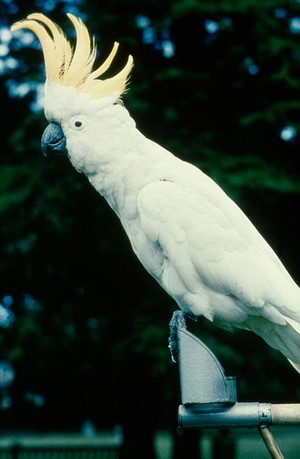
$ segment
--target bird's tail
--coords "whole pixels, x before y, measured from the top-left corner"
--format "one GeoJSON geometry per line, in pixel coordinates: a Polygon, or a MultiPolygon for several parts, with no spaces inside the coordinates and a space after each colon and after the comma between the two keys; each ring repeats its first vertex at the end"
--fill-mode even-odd
{"type": "Polygon", "coordinates": [[[286,322],[285,325],[272,322],[265,318],[254,316],[248,316],[248,320],[247,322],[248,328],[263,338],[268,344],[281,352],[288,360],[298,373],[300,373],[300,323],[283,315],[286,322]]]}
{"type": "Polygon", "coordinates": [[[295,344],[299,345],[298,346],[298,357],[296,361],[295,362],[294,358],[288,358],[288,360],[293,367],[295,368],[298,373],[300,373],[300,326],[299,322],[296,322],[295,320],[285,317],[286,320],[295,333],[298,338],[295,344]]]}
{"type": "Polygon", "coordinates": [[[300,363],[293,362],[291,359],[288,359],[288,360],[293,367],[295,368],[298,373],[300,373],[300,363]]]}

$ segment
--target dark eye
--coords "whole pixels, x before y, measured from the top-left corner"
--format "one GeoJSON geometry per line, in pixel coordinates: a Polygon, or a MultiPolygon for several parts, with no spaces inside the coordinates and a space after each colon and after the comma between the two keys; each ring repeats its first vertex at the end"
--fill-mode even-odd
{"type": "Polygon", "coordinates": [[[76,116],[72,118],[70,122],[70,127],[71,127],[75,130],[79,130],[83,129],[84,125],[84,123],[83,118],[79,116],[76,116]]]}

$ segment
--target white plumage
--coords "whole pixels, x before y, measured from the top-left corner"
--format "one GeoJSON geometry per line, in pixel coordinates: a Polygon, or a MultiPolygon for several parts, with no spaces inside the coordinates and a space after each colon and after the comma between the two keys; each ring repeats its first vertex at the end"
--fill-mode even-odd
{"type": "MultiPolygon", "coordinates": [[[[203,316],[219,325],[228,329],[240,328],[249,329],[261,336],[266,342],[283,353],[300,373],[300,290],[271,248],[244,214],[217,184],[195,167],[182,161],[160,146],[146,138],[139,132],[125,107],[118,102],[126,86],[126,80],[132,65],[131,59],[125,70],[115,77],[120,79],[101,86],[97,71],[95,87],[90,73],[82,78],[78,77],[79,84],[70,85],[68,78],[63,79],[61,75],[71,67],[72,61],[67,44],[66,61],[59,53],[60,64],[54,72],[51,59],[56,59],[55,40],[61,40],[61,30],[42,15],[34,14],[26,21],[15,24],[14,28],[28,27],[39,35],[40,40],[47,40],[46,61],[49,69],[45,89],[45,112],[52,128],[44,133],[43,144],[45,150],[66,150],[71,162],[78,171],[84,173],[95,188],[106,200],[119,217],[137,256],[143,265],[184,311],[203,316]],[[43,23],[53,32],[45,38],[40,31],[43,23]],[[54,44],[49,45],[49,36],[54,44]]],[[[87,40],[84,25],[69,14],[77,30],[77,47],[81,35],[87,40]]],[[[91,57],[83,56],[83,63],[88,61],[91,68],[91,57]]],[[[86,52],[91,54],[90,43],[86,47],[86,52]]]]}

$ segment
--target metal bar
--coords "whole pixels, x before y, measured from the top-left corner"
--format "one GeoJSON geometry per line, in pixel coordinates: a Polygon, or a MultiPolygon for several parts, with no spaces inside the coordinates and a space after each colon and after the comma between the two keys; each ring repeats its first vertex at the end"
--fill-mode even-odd
{"type": "Polygon", "coordinates": [[[191,406],[179,405],[178,418],[179,426],[188,429],[198,429],[208,427],[214,427],[218,428],[229,427],[256,427],[263,424],[271,424],[271,403],[266,403],[251,402],[249,403],[236,403],[233,405],[226,405],[222,404],[216,405],[210,405],[212,404],[191,406]]]}
{"type": "Polygon", "coordinates": [[[208,427],[257,427],[261,425],[300,425],[300,404],[278,404],[251,402],[244,402],[240,403],[238,402],[232,405],[226,404],[202,404],[180,405],[178,411],[178,424],[184,429],[198,429],[208,427]]]}
{"type": "Polygon", "coordinates": [[[284,457],[272,434],[269,428],[270,427],[266,425],[262,425],[258,427],[258,430],[269,452],[272,459],[284,459],[284,457]]]}
{"type": "Polygon", "coordinates": [[[237,402],[235,377],[226,377],[223,368],[214,354],[202,341],[187,330],[183,313],[177,311],[173,316],[171,323],[171,337],[170,341],[177,354],[176,359],[179,363],[180,384],[182,405],[179,406],[178,415],[178,424],[181,429],[200,429],[208,427],[219,428],[257,427],[260,434],[270,454],[273,459],[284,459],[282,454],[268,426],[273,425],[300,425],[300,404],[277,404],[252,402],[248,403],[241,403],[237,402]]]}

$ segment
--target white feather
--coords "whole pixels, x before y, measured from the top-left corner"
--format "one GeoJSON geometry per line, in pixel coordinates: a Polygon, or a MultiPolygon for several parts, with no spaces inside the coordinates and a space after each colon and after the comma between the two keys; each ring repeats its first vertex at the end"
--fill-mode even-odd
{"type": "Polygon", "coordinates": [[[86,147],[91,132],[81,133],[80,138],[76,143],[71,142],[70,157],[75,158],[80,150],[84,149],[84,169],[92,184],[104,196],[120,218],[136,254],[146,269],[174,299],[183,310],[204,316],[218,325],[227,329],[240,328],[250,329],[262,337],[269,344],[282,352],[299,371],[300,361],[300,290],[274,252],[245,215],[217,184],[195,167],[180,160],[164,149],[141,135],[134,125],[127,120],[127,110],[119,106],[113,122],[108,124],[103,121],[110,139],[99,134],[99,126],[94,126],[98,133],[97,141],[86,147]],[[89,174],[87,165],[97,152],[99,173],[89,174]]]}
{"type": "Polygon", "coordinates": [[[55,91],[51,91],[51,118],[60,122],[66,137],[70,160],[77,170],[84,172],[98,192],[103,195],[119,217],[136,254],[146,269],[174,299],[183,310],[204,316],[218,325],[228,329],[239,328],[250,329],[262,337],[269,344],[282,352],[299,371],[300,361],[300,290],[274,252],[245,215],[217,184],[195,167],[179,159],[163,148],[143,136],[136,128],[126,109],[108,102],[101,104],[91,100],[88,104],[81,93],[75,100],[72,91],[59,87],[58,94],[66,103],[67,108],[55,114],[55,91]],[[77,118],[85,120],[86,126],[78,132],[70,127],[70,119],[77,113],[77,118]]]}
{"type": "Polygon", "coordinates": [[[24,22],[15,24],[14,29],[26,27],[34,31],[43,44],[48,72],[55,66],[57,77],[46,83],[45,113],[49,120],[60,124],[65,135],[69,158],[76,169],[86,174],[91,183],[106,200],[119,217],[137,256],[148,271],[173,298],[183,310],[204,316],[222,327],[230,329],[237,327],[251,330],[264,338],[266,342],[282,352],[300,373],[300,290],[273,251],[244,214],[222,190],[219,186],[194,166],[180,160],[158,145],[144,137],[136,128],[126,109],[114,103],[124,90],[132,64],[131,57],[121,72],[111,80],[94,80],[110,63],[116,50],[116,46],[104,66],[90,74],[95,53],[95,49],[83,24],[71,17],[72,21],[76,27],[78,40],[73,57],[74,62],[70,64],[71,55],[70,46],[60,31],[43,16],[35,15],[24,22]],[[74,65],[74,73],[85,76],[78,79],[82,90],[69,85],[63,72],[67,64],[68,69],[74,65]],[[106,85],[109,90],[95,94],[81,83],[86,80],[88,74],[97,85],[106,85]],[[59,42],[68,50],[63,55],[54,45],[59,42]],[[48,25],[52,31],[52,39],[40,24],[48,25]],[[80,68],[81,57],[87,68],[80,68]]]}

